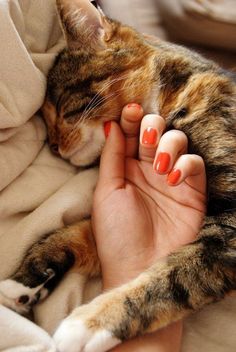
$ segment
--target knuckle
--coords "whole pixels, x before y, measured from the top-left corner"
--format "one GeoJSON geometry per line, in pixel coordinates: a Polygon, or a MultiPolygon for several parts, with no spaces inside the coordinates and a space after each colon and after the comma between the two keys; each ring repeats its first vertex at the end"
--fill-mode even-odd
{"type": "Polygon", "coordinates": [[[181,156],[181,161],[187,165],[191,168],[200,167],[204,167],[204,161],[202,157],[198,155],[194,154],[186,154],[181,156]]]}
{"type": "Polygon", "coordinates": [[[191,154],[190,157],[193,163],[196,164],[204,164],[204,161],[202,157],[196,154],[191,154]]]}
{"type": "Polygon", "coordinates": [[[163,139],[175,144],[187,145],[188,143],[188,139],[184,132],[177,130],[169,130],[171,131],[167,131],[163,136],[163,139]]]}
{"type": "Polygon", "coordinates": [[[177,142],[186,143],[188,142],[188,138],[184,132],[178,130],[174,130],[173,133],[175,138],[177,142]]]}

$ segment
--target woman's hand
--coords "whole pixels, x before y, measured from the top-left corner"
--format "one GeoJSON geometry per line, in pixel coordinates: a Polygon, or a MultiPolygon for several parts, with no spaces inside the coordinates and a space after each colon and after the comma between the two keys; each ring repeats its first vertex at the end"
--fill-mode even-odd
{"type": "Polygon", "coordinates": [[[180,246],[194,240],[201,226],[204,217],[206,196],[205,191],[206,183],[204,163],[201,157],[187,154],[188,144],[187,138],[182,131],[172,130],[164,133],[166,127],[164,119],[157,115],[147,115],[143,117],[143,112],[141,107],[135,104],[130,104],[124,108],[121,119],[121,124],[124,134],[116,123],[112,122],[110,132],[105,145],[101,160],[99,181],[95,193],[94,201],[93,222],[97,247],[102,269],[104,289],[120,285],[135,277],[141,272],[151,266],[155,261],[173,251],[180,246]]]}
{"type": "MultiPolygon", "coordinates": [[[[109,289],[122,284],[132,279],[159,259],[183,245],[194,240],[201,226],[205,212],[206,190],[206,178],[203,160],[199,156],[187,154],[187,138],[181,131],[170,131],[163,134],[165,127],[165,122],[160,116],[154,115],[143,116],[143,109],[136,104],[130,104],[124,108],[121,118],[121,125],[123,133],[117,123],[112,123],[110,131],[101,159],[99,181],[95,192],[92,218],[97,248],[102,270],[104,289],[109,289]]],[[[115,348],[114,352],[138,351],[153,352],[177,352],[181,347],[182,323],[178,322],[166,328],[149,335],[130,340],[115,348]]],[[[106,125],[106,134],[110,125],[106,125]]]]}

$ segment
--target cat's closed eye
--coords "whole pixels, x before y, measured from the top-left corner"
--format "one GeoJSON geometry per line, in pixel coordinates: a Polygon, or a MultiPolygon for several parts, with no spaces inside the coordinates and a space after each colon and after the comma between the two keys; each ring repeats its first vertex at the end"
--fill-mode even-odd
{"type": "Polygon", "coordinates": [[[86,109],[88,106],[88,104],[86,103],[84,104],[78,108],[73,109],[67,112],[63,115],[63,118],[69,121],[71,119],[69,118],[76,117],[78,115],[82,114],[86,109]]]}
{"type": "Polygon", "coordinates": [[[81,118],[81,117],[85,118],[89,117],[91,113],[94,109],[98,109],[99,107],[102,103],[104,98],[98,94],[95,94],[90,97],[88,97],[77,103],[70,106],[71,107],[65,110],[68,110],[64,112],[63,117],[68,123],[73,122],[77,119],[81,118]]]}

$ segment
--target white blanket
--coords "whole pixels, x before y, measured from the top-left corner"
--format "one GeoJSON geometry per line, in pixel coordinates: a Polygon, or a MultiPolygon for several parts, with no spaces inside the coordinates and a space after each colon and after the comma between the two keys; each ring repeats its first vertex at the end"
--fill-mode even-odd
{"type": "MultiPolygon", "coordinates": [[[[91,205],[86,196],[86,186],[83,193],[77,192],[81,177],[76,168],[64,161],[51,155],[45,142],[46,130],[43,122],[36,112],[40,107],[44,99],[47,72],[57,52],[63,47],[64,43],[56,14],[54,0],[0,0],[0,168],[0,280],[5,279],[15,271],[28,248],[44,234],[71,223],[81,216],[89,214],[91,205]]],[[[56,348],[50,336],[58,324],[76,305],[81,304],[85,279],[74,272],[69,272],[51,296],[35,308],[34,313],[35,318],[34,323],[0,305],[0,351],[24,352],[55,351],[56,348]]],[[[192,317],[186,328],[183,351],[188,352],[200,351],[209,352],[234,352],[236,344],[236,338],[233,330],[236,313],[236,305],[233,299],[229,300],[192,317]]],[[[86,296],[99,292],[98,282],[92,282],[86,296]]]]}
{"type": "MultiPolygon", "coordinates": [[[[45,141],[46,137],[46,130],[43,122],[36,112],[40,107],[44,99],[46,82],[46,75],[57,53],[64,45],[61,30],[59,25],[53,0],[0,0],[0,163],[1,174],[0,185],[0,279],[6,278],[14,272],[28,248],[44,234],[77,220],[79,217],[90,213],[91,205],[86,198],[91,198],[86,189],[86,184],[83,194],[79,194],[77,190],[80,183],[80,175],[75,167],[60,159],[52,156],[45,141]]],[[[50,335],[36,325],[0,305],[0,350],[35,351],[55,350],[50,335]]],[[[75,273],[70,272],[60,286],[49,299],[35,310],[35,322],[52,333],[62,318],[66,316],[71,309],[81,303],[84,278],[75,273]]],[[[95,171],[85,171],[89,173],[95,171]]]]}

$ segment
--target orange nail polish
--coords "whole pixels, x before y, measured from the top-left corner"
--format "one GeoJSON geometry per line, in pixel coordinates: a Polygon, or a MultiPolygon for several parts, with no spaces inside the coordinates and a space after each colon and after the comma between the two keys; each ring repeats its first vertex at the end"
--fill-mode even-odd
{"type": "Polygon", "coordinates": [[[162,152],[157,156],[157,158],[154,163],[154,169],[158,172],[162,174],[162,173],[166,173],[169,167],[170,161],[170,155],[168,153],[162,152]]]}
{"type": "Polygon", "coordinates": [[[105,138],[107,139],[109,135],[111,127],[111,121],[108,121],[104,123],[104,130],[105,138]]]}
{"type": "Polygon", "coordinates": [[[147,145],[155,145],[157,140],[157,130],[155,128],[149,127],[145,129],[142,137],[142,144],[147,145]]]}
{"type": "Polygon", "coordinates": [[[139,104],[135,103],[131,103],[127,105],[127,108],[136,108],[140,110],[141,108],[141,106],[139,104]]]}
{"type": "Polygon", "coordinates": [[[169,174],[167,178],[167,182],[172,185],[175,185],[179,180],[181,176],[181,171],[179,169],[175,169],[173,170],[169,173],[169,174]]]}

